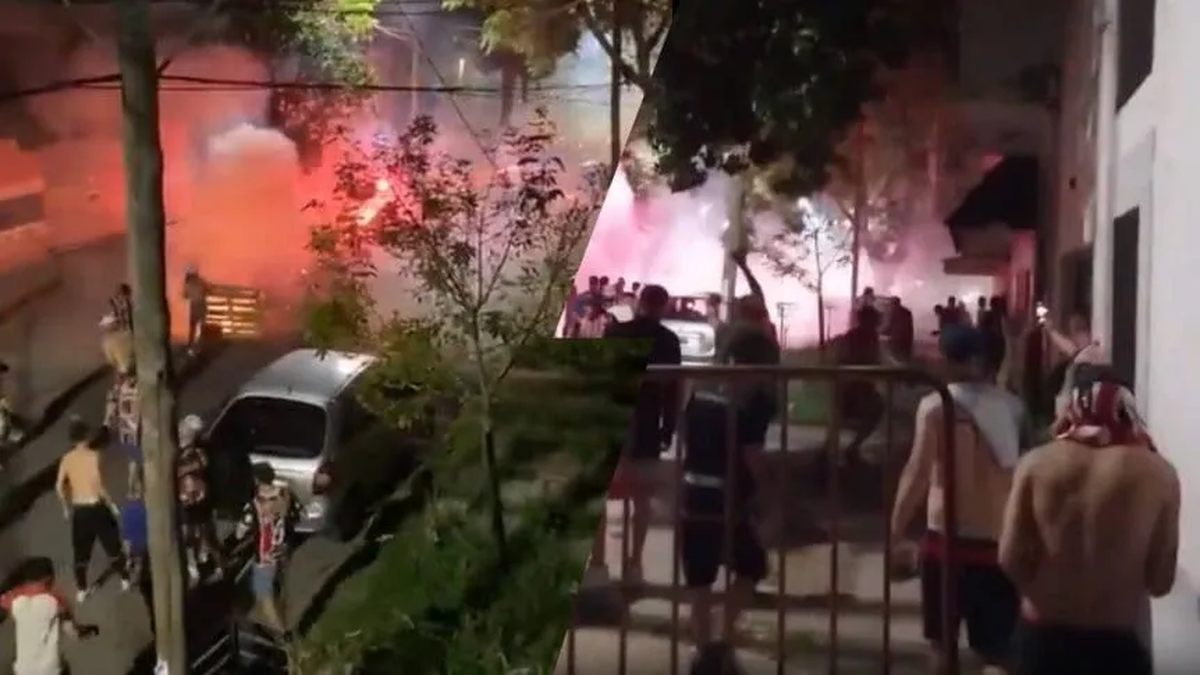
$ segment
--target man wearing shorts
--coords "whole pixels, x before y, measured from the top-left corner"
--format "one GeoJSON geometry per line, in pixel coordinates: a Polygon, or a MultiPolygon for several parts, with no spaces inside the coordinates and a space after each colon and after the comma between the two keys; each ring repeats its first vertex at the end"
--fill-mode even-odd
{"type": "MultiPolygon", "coordinates": [[[[949,388],[954,408],[955,483],[957,532],[947,533],[944,528],[944,511],[948,488],[942,484],[939,450],[947,444],[944,435],[945,412],[940,394],[932,393],[921,400],[916,415],[914,445],[898,484],[891,524],[892,540],[903,543],[921,505],[926,509],[927,529],[916,552],[920,559],[923,635],[930,642],[935,674],[943,672],[943,578],[946,573],[945,556],[947,546],[955,547],[958,564],[951,584],[955,586],[956,615],[966,624],[968,645],[984,664],[984,673],[1004,673],[1018,614],[1017,590],[999,565],[998,543],[1013,471],[1020,457],[1027,429],[1023,407],[1017,398],[993,382],[986,361],[986,340],[978,329],[964,322],[944,325],[939,337],[950,381],[949,388]]],[[[950,644],[957,645],[959,625],[951,626],[950,644]]],[[[913,551],[902,546],[898,558],[911,557],[913,551]]]]}
{"type": "Polygon", "coordinates": [[[268,626],[280,634],[287,630],[278,601],[279,572],[286,559],[299,515],[298,505],[286,488],[276,484],[276,474],[269,464],[257,463],[252,468],[256,488],[254,497],[246,505],[236,530],[236,537],[240,539],[248,535],[255,536],[255,549],[251,572],[251,586],[255,601],[268,626]]]}
{"type": "MultiPolygon", "coordinates": [[[[731,657],[732,630],[740,614],[752,598],[754,589],[768,574],[768,560],[750,516],[756,485],[762,480],[761,457],[769,425],[777,412],[774,380],[741,380],[718,386],[702,386],[691,396],[685,412],[685,452],[683,460],[683,518],[679,534],[683,573],[691,598],[692,633],[699,650],[695,668],[712,659],[726,660],[731,657]],[[722,567],[735,577],[726,595],[723,633],[718,639],[712,627],[713,588],[722,567]],[[729,423],[734,424],[734,445],[729,447],[729,423]]],[[[724,351],[724,363],[735,365],[778,365],[780,348],[768,328],[758,323],[754,329],[734,332],[724,351]]]]}
{"type": "MultiPolygon", "coordinates": [[[[647,379],[640,384],[634,407],[634,418],[622,461],[622,470],[630,480],[631,524],[627,583],[639,583],[642,579],[642,559],[652,514],[652,501],[661,487],[662,452],[671,445],[674,437],[681,400],[679,382],[647,379]]],[[[623,338],[644,341],[650,346],[644,361],[629,365],[632,372],[643,373],[648,365],[680,366],[681,362],[681,348],[679,338],[661,323],[669,302],[669,294],[662,286],[646,285],[638,298],[637,315],[632,321],[612,325],[605,334],[605,338],[623,338]]],[[[591,562],[592,576],[605,573],[606,528],[602,527],[601,533],[597,538],[591,562]]]]}

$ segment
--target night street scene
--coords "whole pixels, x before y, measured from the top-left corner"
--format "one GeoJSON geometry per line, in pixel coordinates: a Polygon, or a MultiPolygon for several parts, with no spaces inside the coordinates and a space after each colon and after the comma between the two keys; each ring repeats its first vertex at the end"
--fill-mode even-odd
{"type": "Polygon", "coordinates": [[[1164,0],[0,0],[0,675],[1187,675],[1200,671],[1200,536],[1181,523],[1200,509],[1188,479],[1200,423],[1183,378],[1197,370],[1185,287],[1200,278],[1186,224],[1200,164],[1199,103],[1182,71],[1200,59],[1200,3],[1164,0]]]}

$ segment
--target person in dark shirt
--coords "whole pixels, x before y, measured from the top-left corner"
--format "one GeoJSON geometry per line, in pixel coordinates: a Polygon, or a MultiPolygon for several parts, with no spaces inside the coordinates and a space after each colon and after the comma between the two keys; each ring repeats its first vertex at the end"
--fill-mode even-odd
{"type": "Polygon", "coordinates": [[[912,360],[914,355],[914,343],[915,335],[913,314],[897,296],[890,299],[890,306],[888,314],[886,333],[889,349],[893,357],[899,361],[906,363],[912,360]]]}
{"type": "MultiPolygon", "coordinates": [[[[767,557],[752,521],[752,505],[757,487],[765,478],[761,460],[768,429],[778,410],[775,379],[752,377],[717,386],[702,387],[690,398],[685,413],[685,437],[683,501],[683,521],[681,525],[681,565],[692,603],[692,633],[699,650],[693,670],[704,670],[706,661],[730,659],[730,631],[752,596],[756,586],[768,573],[767,557]],[[725,600],[723,639],[715,639],[712,621],[714,599],[712,589],[723,566],[736,578],[725,600]]],[[[760,320],[733,326],[718,363],[726,365],[779,365],[780,349],[770,330],[760,320]]]]}
{"type": "MultiPolygon", "coordinates": [[[[844,427],[854,433],[852,440],[840,453],[846,467],[856,467],[862,464],[861,449],[866,440],[876,431],[886,412],[885,401],[873,382],[867,379],[851,379],[843,382],[837,389],[837,404],[840,408],[844,427]]],[[[880,366],[882,356],[878,322],[880,318],[878,311],[873,308],[863,307],[858,310],[853,326],[844,336],[838,356],[838,364],[844,366],[880,366]]]]}
{"type": "MultiPolygon", "coordinates": [[[[652,380],[647,378],[639,386],[631,428],[622,457],[621,473],[630,480],[631,527],[627,582],[638,583],[642,577],[642,559],[651,517],[651,502],[661,486],[662,463],[661,455],[671,444],[675,434],[681,399],[679,381],[652,380]]],[[[638,298],[635,318],[631,321],[611,324],[604,337],[638,340],[648,343],[649,351],[635,363],[625,364],[630,372],[643,373],[648,365],[681,366],[681,345],[677,335],[661,324],[670,299],[667,292],[662,286],[646,285],[638,298]]],[[[594,576],[607,575],[606,558],[606,530],[602,527],[593,550],[589,573],[594,576]]]]}

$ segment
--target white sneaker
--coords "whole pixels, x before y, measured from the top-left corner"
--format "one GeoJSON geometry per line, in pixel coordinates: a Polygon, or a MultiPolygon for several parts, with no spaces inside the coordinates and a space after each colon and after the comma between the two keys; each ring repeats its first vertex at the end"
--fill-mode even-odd
{"type": "Polygon", "coordinates": [[[76,593],[76,600],[77,604],[82,604],[88,597],[89,591],[85,589],[83,590],[78,590],[76,593]]]}
{"type": "Polygon", "coordinates": [[[130,580],[126,579],[122,579],[120,582],[121,589],[123,592],[127,592],[131,589],[132,585],[130,580]]]}

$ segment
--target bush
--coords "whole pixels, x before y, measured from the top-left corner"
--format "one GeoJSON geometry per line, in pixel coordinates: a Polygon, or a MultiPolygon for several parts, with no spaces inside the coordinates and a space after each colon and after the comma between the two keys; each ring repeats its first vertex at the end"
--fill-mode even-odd
{"type": "Polygon", "coordinates": [[[478,457],[478,439],[469,432],[446,437],[444,450],[430,454],[438,488],[420,515],[404,523],[391,541],[383,545],[374,564],[340,588],[299,649],[300,673],[316,673],[333,664],[355,664],[358,675],[392,675],[400,662],[406,674],[500,675],[519,669],[534,673],[552,670],[567,625],[574,596],[615,461],[614,448],[627,429],[629,409],[613,401],[611,390],[568,367],[516,373],[496,407],[499,472],[507,483],[539,481],[550,458],[566,458],[570,465],[559,491],[526,493],[520,504],[505,504],[511,531],[507,560],[500,560],[494,544],[486,496],[486,477],[478,457]]]}

